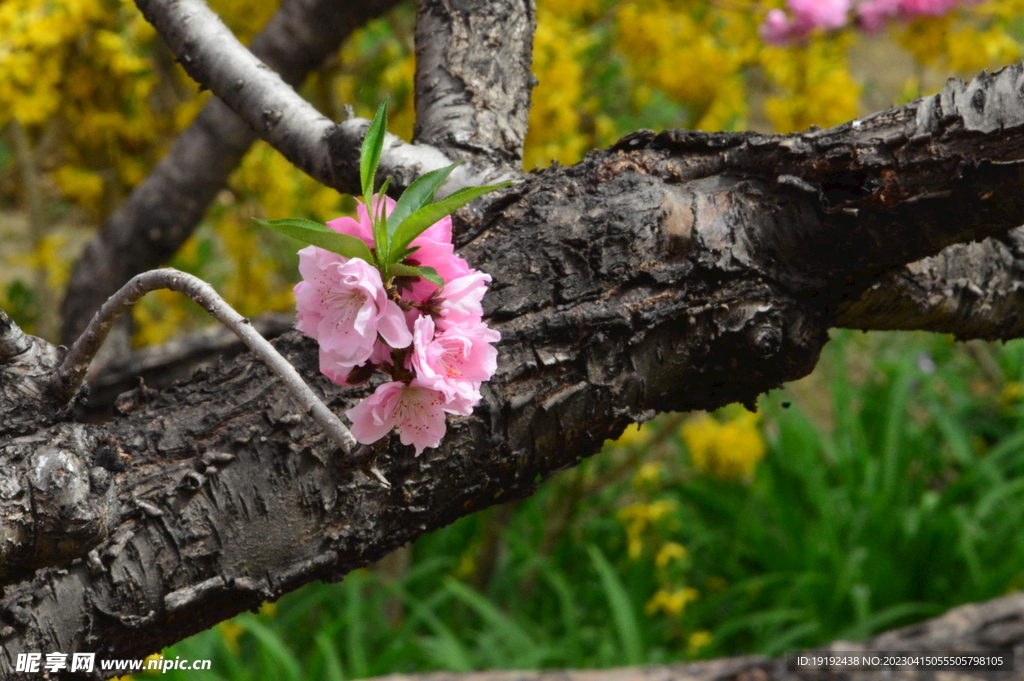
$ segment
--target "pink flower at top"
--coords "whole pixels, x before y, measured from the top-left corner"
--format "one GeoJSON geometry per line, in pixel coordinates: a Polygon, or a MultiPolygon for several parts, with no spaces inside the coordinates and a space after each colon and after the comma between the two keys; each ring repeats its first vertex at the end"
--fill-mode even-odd
{"type": "MultiPolygon", "coordinates": [[[[956,8],[959,0],[867,0],[858,5],[857,10],[859,26],[866,32],[877,32],[890,20],[908,20],[926,16],[936,17],[945,15],[956,8]]],[[[962,0],[966,4],[976,0],[962,0]]]]}
{"type": "Polygon", "coordinates": [[[787,0],[787,7],[793,16],[789,16],[779,8],[771,10],[759,28],[759,34],[766,43],[777,45],[803,38],[816,29],[833,30],[846,26],[848,19],[848,14],[851,9],[851,0],[787,0]]]}
{"type": "Polygon", "coordinates": [[[818,28],[826,30],[834,30],[846,25],[851,7],[851,0],[788,0],[787,5],[793,14],[795,23],[808,31],[818,28]]]}
{"type": "Polygon", "coordinates": [[[868,33],[875,33],[883,29],[887,22],[900,16],[902,11],[902,0],[868,0],[857,5],[857,17],[860,28],[868,33]]]}
{"type": "Polygon", "coordinates": [[[491,344],[500,341],[500,334],[481,323],[470,326],[453,325],[437,334],[432,317],[424,316],[416,321],[413,333],[414,341],[410,363],[421,383],[433,389],[441,391],[450,399],[460,397],[476,405],[480,398],[479,385],[490,378],[497,369],[497,351],[491,344]]]}
{"type": "MultiPolygon", "coordinates": [[[[417,236],[410,244],[410,248],[418,249],[408,258],[416,265],[433,267],[445,282],[465,275],[471,270],[464,259],[454,255],[454,247],[452,243],[452,225],[450,216],[446,216],[417,236]]],[[[326,223],[328,227],[338,232],[362,239],[372,249],[374,245],[372,227],[368,210],[362,202],[357,202],[357,220],[350,217],[341,217],[326,223]]],[[[416,302],[423,302],[439,288],[425,279],[421,279],[412,285],[412,291],[409,297],[416,302]]],[[[385,214],[390,216],[397,203],[389,197],[384,196],[385,214]]],[[[376,207],[380,198],[376,194],[371,201],[376,207]]]]}
{"type": "Polygon", "coordinates": [[[764,21],[759,28],[759,34],[766,43],[773,45],[785,44],[790,38],[790,33],[791,23],[789,18],[783,10],[777,8],[769,11],[764,21]]]}
{"type": "Polygon", "coordinates": [[[321,351],[335,364],[335,373],[341,374],[340,367],[353,367],[367,361],[373,352],[379,334],[388,345],[394,348],[405,348],[413,341],[401,308],[386,295],[379,272],[371,265],[360,259],[348,259],[312,245],[299,251],[300,260],[299,267],[304,280],[295,286],[298,315],[297,329],[319,341],[321,351]]]}
{"type": "Polygon", "coordinates": [[[464,400],[448,400],[444,393],[421,385],[417,380],[409,384],[398,380],[378,386],[375,393],[345,413],[352,423],[352,434],[362,444],[372,444],[389,433],[393,429],[397,427],[402,444],[413,445],[417,456],[427,447],[437,447],[446,432],[445,412],[467,415],[473,410],[464,400]]]}

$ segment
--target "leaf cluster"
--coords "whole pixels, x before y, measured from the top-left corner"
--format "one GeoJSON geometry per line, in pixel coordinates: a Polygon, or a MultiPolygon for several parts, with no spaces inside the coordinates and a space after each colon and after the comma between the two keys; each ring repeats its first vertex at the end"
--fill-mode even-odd
{"type": "Polygon", "coordinates": [[[322,224],[307,219],[291,218],[269,221],[256,220],[262,225],[308,244],[328,250],[348,258],[360,258],[378,268],[385,283],[395,276],[424,278],[440,287],[445,283],[433,268],[403,262],[417,250],[410,246],[414,239],[440,220],[482,195],[511,183],[463,188],[438,201],[434,201],[436,193],[459,163],[428,172],[417,179],[402,193],[390,215],[386,214],[385,195],[392,179],[388,176],[375,194],[375,180],[386,140],[387,116],[387,101],[380,106],[363,140],[360,157],[361,200],[367,208],[371,222],[374,245],[372,249],[361,239],[350,235],[338,233],[322,224]]]}

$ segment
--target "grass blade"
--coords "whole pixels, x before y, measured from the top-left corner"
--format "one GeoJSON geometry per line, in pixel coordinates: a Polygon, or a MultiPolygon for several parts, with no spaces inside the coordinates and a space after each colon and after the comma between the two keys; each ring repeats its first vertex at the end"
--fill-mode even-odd
{"type": "Polygon", "coordinates": [[[598,547],[592,544],[587,546],[593,565],[598,573],[603,590],[612,614],[622,651],[624,655],[623,664],[636,665],[643,663],[643,645],[637,619],[630,598],[618,576],[598,547]]]}

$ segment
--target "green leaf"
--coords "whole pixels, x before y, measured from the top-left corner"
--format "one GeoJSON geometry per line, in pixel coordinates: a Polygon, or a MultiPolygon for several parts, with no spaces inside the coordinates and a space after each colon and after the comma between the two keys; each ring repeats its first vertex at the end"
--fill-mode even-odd
{"type": "Polygon", "coordinates": [[[402,254],[412,241],[421,233],[444,217],[449,215],[476,198],[491,191],[511,185],[513,183],[502,183],[494,185],[464,188],[435,203],[427,205],[417,210],[404,219],[396,228],[392,237],[389,252],[389,260],[394,263],[396,254],[402,254]]]}
{"type": "Polygon", "coordinates": [[[254,220],[259,224],[305,243],[319,247],[349,258],[359,258],[374,264],[374,257],[366,243],[360,239],[349,235],[338,233],[322,224],[309,220],[297,218],[287,218],[273,221],[254,220]]]}
{"type": "Polygon", "coordinates": [[[413,277],[420,277],[424,278],[440,287],[444,287],[444,282],[435,269],[428,266],[411,266],[398,263],[394,263],[389,266],[389,273],[394,276],[413,277]]]}
{"type": "Polygon", "coordinates": [[[389,220],[386,209],[387,202],[385,197],[392,180],[390,176],[384,181],[378,193],[379,199],[376,209],[376,215],[370,210],[371,218],[372,230],[376,252],[384,254],[389,253],[389,236],[387,227],[389,220]]]}
{"type": "Polygon", "coordinates": [[[421,208],[433,202],[436,191],[442,185],[449,175],[460,163],[456,163],[449,166],[426,173],[413,182],[400,197],[393,212],[389,218],[388,234],[391,238],[400,224],[409,216],[421,208]]]}
{"type": "Polygon", "coordinates": [[[360,172],[363,197],[367,199],[372,196],[374,180],[382,152],[384,140],[386,135],[387,119],[387,101],[385,100],[380,106],[365,136],[361,146],[360,163],[360,172]]]}

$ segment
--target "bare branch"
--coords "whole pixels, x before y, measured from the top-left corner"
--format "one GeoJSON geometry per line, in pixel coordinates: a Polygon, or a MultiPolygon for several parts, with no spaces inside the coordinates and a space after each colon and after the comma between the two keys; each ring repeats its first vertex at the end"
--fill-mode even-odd
{"type": "Polygon", "coordinates": [[[0,309],[0,365],[6,362],[10,359],[28,350],[30,343],[29,339],[20,328],[6,313],[3,309],[0,309]]]}
{"type": "Polygon", "coordinates": [[[318,112],[275,72],[243,46],[203,0],[138,0],[137,5],[144,15],[154,26],[191,77],[212,91],[254,130],[297,167],[324,184],[334,186],[330,160],[322,140],[333,126],[332,122],[318,112]]]}
{"type": "MultiPolygon", "coordinates": [[[[191,77],[215,93],[263,138],[301,170],[320,182],[345,193],[359,194],[355,173],[348,173],[352,159],[358,159],[359,147],[368,122],[353,118],[342,126],[337,126],[318,112],[241,44],[203,0],[138,0],[137,5],[165,40],[191,77]]],[[[393,137],[381,165],[380,173],[390,173],[401,179],[412,173],[419,174],[451,163],[447,156],[428,145],[409,145],[393,137]]],[[[447,193],[459,188],[456,182],[465,182],[480,172],[468,173],[464,171],[444,185],[447,193]]],[[[396,182],[393,186],[397,192],[406,185],[396,182]]]]}
{"type": "Polygon", "coordinates": [[[530,98],[535,79],[531,71],[533,38],[535,27],[535,8],[532,0],[498,0],[482,3],[467,3],[460,0],[423,0],[418,6],[416,33],[417,72],[416,77],[416,141],[435,145],[450,155],[487,166],[505,167],[516,173],[520,170],[530,108],[530,98]]]}
{"type": "MultiPolygon", "coordinates": [[[[211,98],[195,120],[175,141],[169,153],[108,220],[100,234],[91,241],[75,266],[62,307],[62,341],[69,345],[76,339],[99,306],[134,275],[165,264],[191,234],[215,196],[258,136],[219,99],[211,98]]],[[[399,0],[371,0],[342,7],[337,0],[286,0],[251,44],[251,52],[280,74],[285,82],[297,87],[310,71],[318,67],[356,27],[392,8],[399,0]]]]}
{"type": "MultiPolygon", "coordinates": [[[[209,366],[217,359],[234,356],[245,350],[245,345],[228,329],[218,324],[214,324],[195,332],[178,336],[162,344],[129,351],[115,357],[96,372],[96,365],[102,363],[95,360],[87,375],[90,390],[89,397],[84,409],[89,412],[102,412],[112,406],[118,396],[137,387],[141,378],[149,389],[162,389],[171,385],[173,381],[187,379],[199,368],[209,366]]],[[[253,327],[264,338],[271,340],[294,328],[295,318],[293,314],[279,313],[263,313],[251,319],[253,327]]]]}
{"type": "Polygon", "coordinates": [[[1024,301],[1024,228],[1018,228],[999,238],[989,238],[979,243],[957,244],[948,247],[935,256],[907,265],[887,274],[863,293],[858,300],[842,304],[836,326],[868,330],[925,330],[940,333],[954,333],[959,340],[971,339],[1002,340],[1024,337],[1024,318],[1020,314],[1024,301]]]}
{"type": "Polygon", "coordinates": [[[224,301],[209,284],[191,275],[169,268],[138,274],[103,305],[85,331],[72,347],[57,372],[54,385],[60,400],[70,400],[83,383],[89,365],[117,318],[133,306],[146,293],[160,289],[175,290],[188,296],[215,318],[234,332],[262,361],[266,363],[289,389],[296,400],[347,454],[353,453],[358,445],[351,433],[321,401],[291,365],[252,326],[251,322],[239,314],[224,301]]]}

